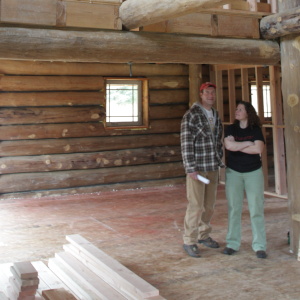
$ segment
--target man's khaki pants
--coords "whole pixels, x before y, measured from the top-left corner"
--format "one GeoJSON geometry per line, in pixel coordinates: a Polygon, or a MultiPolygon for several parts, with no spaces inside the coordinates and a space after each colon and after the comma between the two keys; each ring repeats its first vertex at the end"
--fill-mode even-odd
{"type": "Polygon", "coordinates": [[[218,181],[218,171],[199,172],[200,175],[209,179],[211,183],[205,184],[200,181],[192,179],[188,174],[186,180],[187,196],[188,204],[184,221],[184,234],[183,238],[184,244],[191,245],[196,244],[198,240],[208,238],[210,233],[212,229],[210,223],[214,210],[215,203],[217,191],[218,181]]]}

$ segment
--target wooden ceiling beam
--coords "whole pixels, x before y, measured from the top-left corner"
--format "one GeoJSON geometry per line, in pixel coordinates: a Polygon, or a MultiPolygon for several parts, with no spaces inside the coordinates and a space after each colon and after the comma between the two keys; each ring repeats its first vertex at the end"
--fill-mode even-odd
{"type": "Polygon", "coordinates": [[[278,65],[280,58],[280,51],[278,42],[248,39],[228,39],[201,37],[194,35],[182,35],[142,32],[94,31],[68,31],[49,29],[41,29],[6,27],[0,28],[0,59],[25,60],[83,62],[120,63],[175,63],[198,64],[231,64],[278,65]]]}
{"type": "Polygon", "coordinates": [[[227,4],[233,4],[241,1],[239,0],[162,0],[127,0],[122,3],[119,9],[119,15],[125,28],[129,29],[133,29],[144,26],[157,23],[163,21],[173,18],[188,14],[194,12],[200,9],[215,8],[227,4]]]}
{"type": "Polygon", "coordinates": [[[271,15],[265,17],[261,19],[260,26],[260,31],[263,38],[268,39],[273,39],[287,35],[300,33],[300,6],[292,9],[285,10],[286,11],[271,15]]]}

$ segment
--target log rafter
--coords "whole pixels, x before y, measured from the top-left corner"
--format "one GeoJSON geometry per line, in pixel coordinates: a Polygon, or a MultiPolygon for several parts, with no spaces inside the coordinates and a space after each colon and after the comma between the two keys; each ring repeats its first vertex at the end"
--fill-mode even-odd
{"type": "Polygon", "coordinates": [[[225,4],[232,4],[241,1],[239,0],[163,0],[165,1],[157,0],[149,0],[145,1],[137,0],[127,0],[121,4],[119,10],[119,14],[123,24],[127,29],[132,29],[148,25],[167,20],[168,19],[178,17],[190,13],[195,12],[200,9],[216,8],[225,4]]]}

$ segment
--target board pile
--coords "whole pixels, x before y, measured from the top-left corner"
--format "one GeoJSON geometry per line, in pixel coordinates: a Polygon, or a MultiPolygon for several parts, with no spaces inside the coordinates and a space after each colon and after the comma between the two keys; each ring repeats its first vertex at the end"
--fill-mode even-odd
{"type": "Polygon", "coordinates": [[[69,243],[63,246],[63,252],[56,253],[54,257],[48,260],[48,266],[41,261],[33,262],[23,262],[11,264],[10,269],[9,283],[5,284],[6,288],[1,296],[1,286],[0,289],[0,300],[35,300],[39,299],[54,300],[116,300],[128,299],[131,300],[163,300],[164,298],[159,295],[159,290],[154,287],[120,263],[79,235],[76,234],[65,237],[69,243]]]}

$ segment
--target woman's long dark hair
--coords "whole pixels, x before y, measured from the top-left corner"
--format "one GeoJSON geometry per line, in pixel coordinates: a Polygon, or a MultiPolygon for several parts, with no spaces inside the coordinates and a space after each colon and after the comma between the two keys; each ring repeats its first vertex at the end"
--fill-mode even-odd
{"type": "MultiPolygon", "coordinates": [[[[256,111],[252,104],[249,102],[244,101],[240,101],[236,104],[238,105],[240,104],[244,105],[246,111],[248,116],[248,127],[252,128],[256,126],[261,127],[261,122],[259,116],[258,116],[256,111]]],[[[234,123],[235,124],[239,124],[239,120],[235,120],[234,123]]]]}

